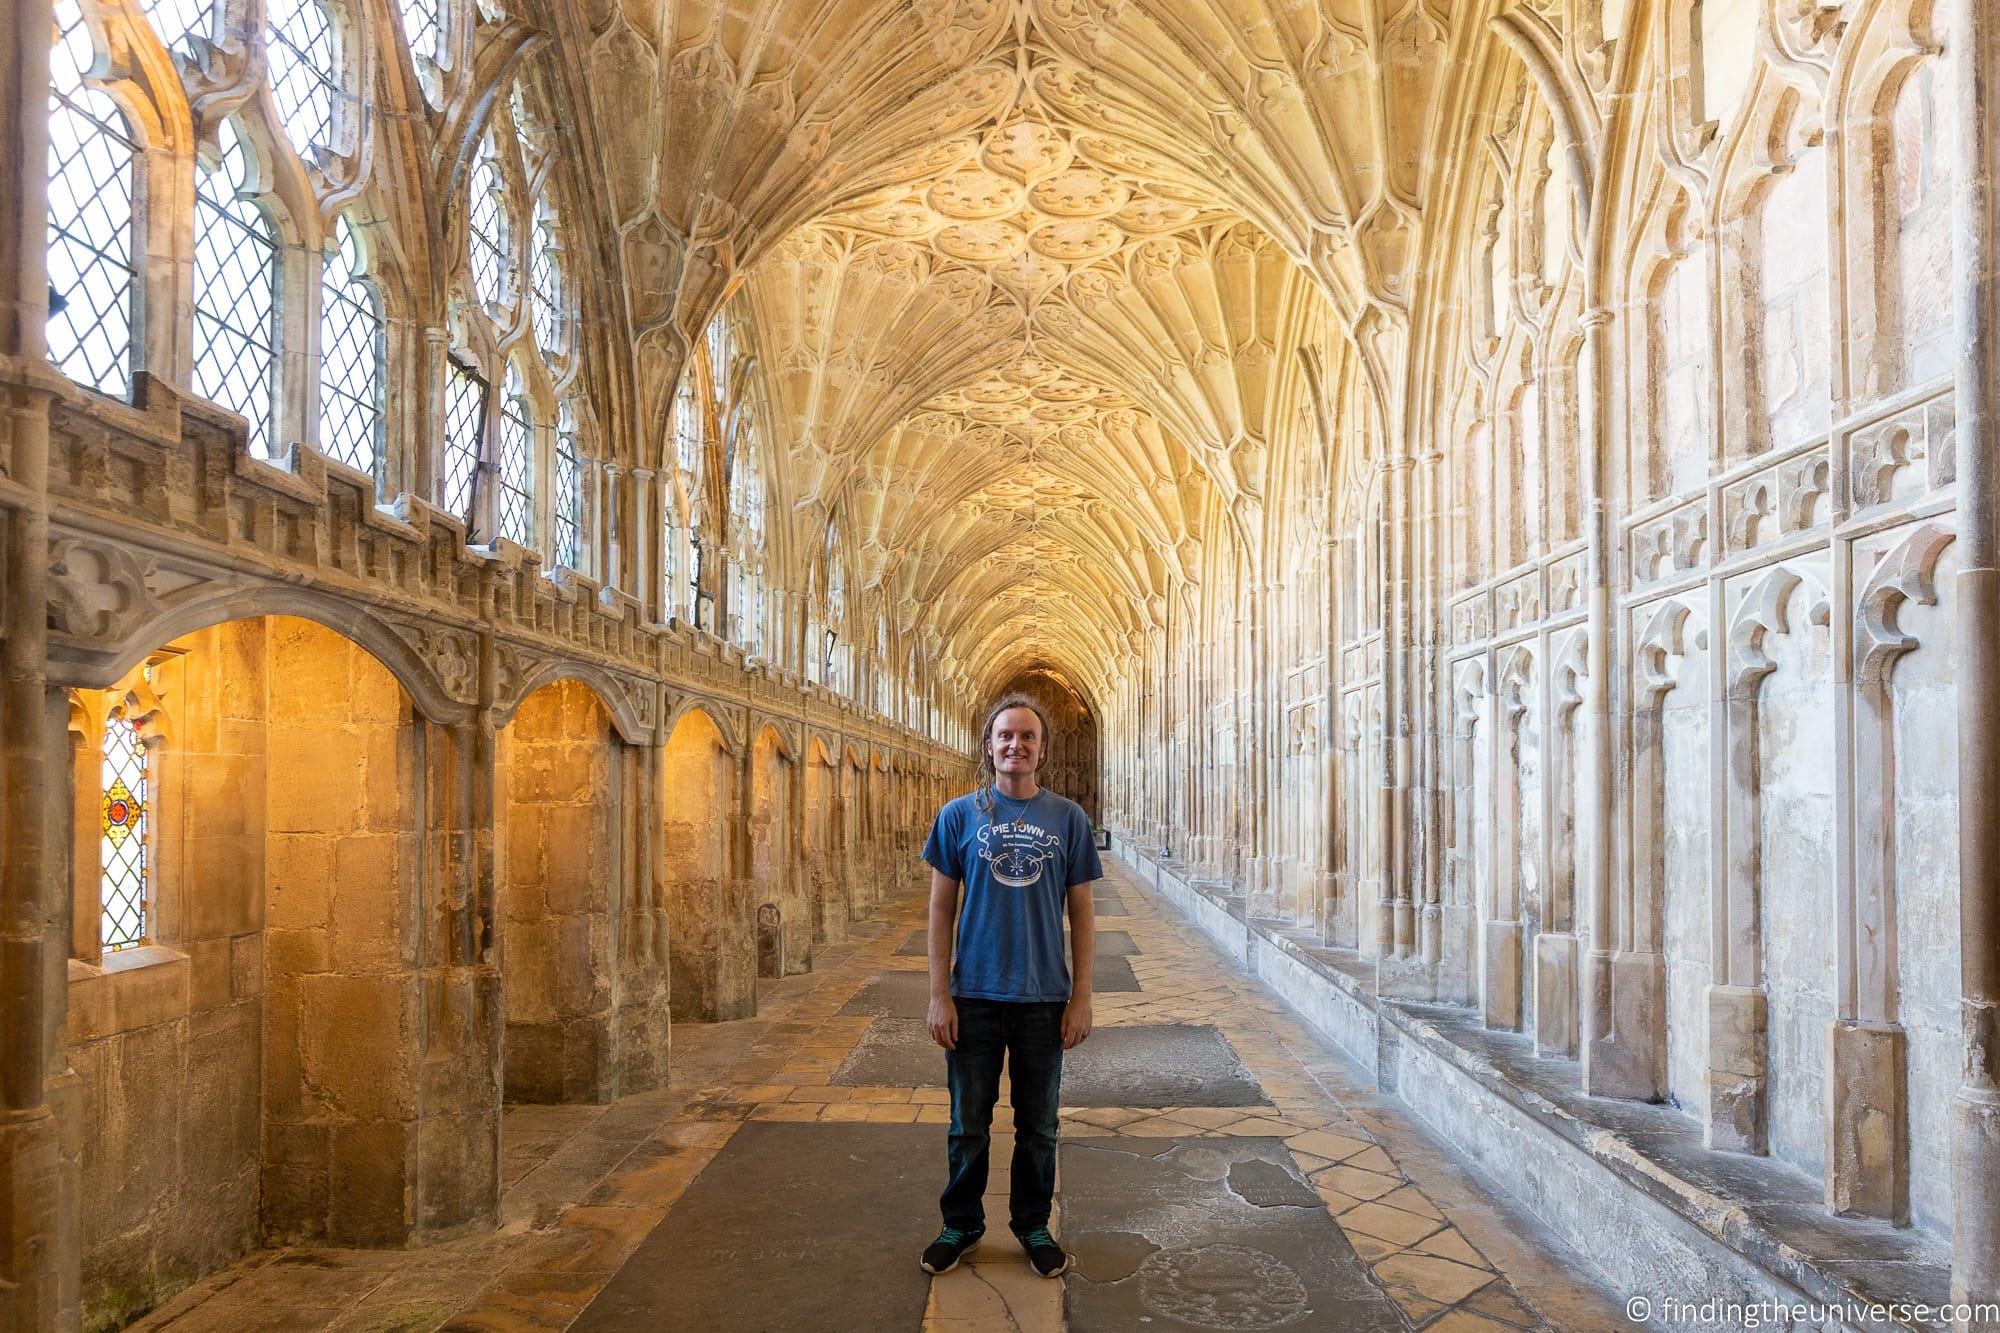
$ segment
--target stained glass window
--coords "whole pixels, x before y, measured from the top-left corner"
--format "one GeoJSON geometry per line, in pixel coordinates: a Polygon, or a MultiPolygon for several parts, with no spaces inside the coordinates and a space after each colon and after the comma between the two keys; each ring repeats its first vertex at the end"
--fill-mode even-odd
{"type": "Polygon", "coordinates": [[[545,195],[536,208],[531,239],[530,270],[531,313],[537,342],[549,360],[556,362],[567,349],[567,330],[564,323],[561,248],[553,205],[545,195]]]}
{"type": "Polygon", "coordinates": [[[134,723],[118,708],[107,717],[102,745],[100,817],[101,901],[100,943],[106,951],[142,944],[147,936],[150,886],[148,754],[134,723]]]}
{"type": "Polygon", "coordinates": [[[443,86],[440,71],[445,63],[446,13],[444,0],[400,0],[399,9],[404,31],[419,81],[428,102],[434,107],[441,106],[443,86]]]}
{"type": "Polygon", "coordinates": [[[478,461],[486,385],[481,378],[454,358],[451,362],[446,386],[445,425],[439,480],[440,507],[455,517],[469,521],[473,479],[478,461]]]}
{"type": "Polygon", "coordinates": [[[583,481],[575,415],[571,403],[566,400],[559,409],[554,460],[554,563],[574,569],[581,568],[582,495],[583,481]]]}
{"type": "Polygon", "coordinates": [[[198,172],[194,286],[194,391],[248,420],[252,453],[268,455],[275,370],[276,247],[268,221],[254,200],[245,195],[251,181],[249,149],[231,121],[223,121],[220,132],[222,158],[215,168],[198,172]]]}
{"type": "Polygon", "coordinates": [[[481,301],[492,304],[505,304],[508,296],[508,212],[503,178],[490,133],[482,141],[470,182],[469,219],[469,247],[475,290],[481,301]]]}
{"type": "Polygon", "coordinates": [[[47,327],[49,360],[72,380],[121,397],[129,391],[134,277],[132,251],[133,164],[137,150],[116,102],[105,91],[85,85],[85,75],[97,60],[94,41],[76,0],[58,0],[53,11],[58,34],[52,50],[49,112],[47,269],[49,286],[64,308],[50,311],[47,327]]]}
{"type": "Polygon", "coordinates": [[[271,92],[287,134],[300,156],[311,162],[314,148],[333,152],[334,113],[339,90],[337,35],[332,17],[321,0],[266,0],[268,25],[267,63],[271,92]]]}
{"type": "Polygon", "coordinates": [[[498,461],[498,517],[500,535],[523,545],[533,545],[534,505],[534,484],[533,406],[515,368],[509,365],[502,408],[498,461]]]}
{"type": "Polygon", "coordinates": [[[331,457],[363,471],[373,471],[379,456],[385,352],[383,323],[374,287],[361,275],[357,239],[345,216],[335,220],[336,247],[326,258],[322,281],[321,348],[322,357],[319,435],[320,448],[331,457]]]}

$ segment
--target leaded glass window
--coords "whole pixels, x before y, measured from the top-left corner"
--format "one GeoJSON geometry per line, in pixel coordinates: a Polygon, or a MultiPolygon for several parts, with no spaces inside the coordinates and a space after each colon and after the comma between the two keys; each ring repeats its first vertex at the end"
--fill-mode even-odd
{"type": "Polygon", "coordinates": [[[209,0],[144,0],[143,10],[163,45],[170,49],[178,48],[185,52],[193,45],[188,38],[207,38],[211,6],[209,0]]]}
{"type": "Polygon", "coordinates": [[[469,219],[469,248],[475,292],[482,301],[491,304],[505,304],[508,294],[508,211],[503,177],[490,133],[482,141],[470,182],[469,219]]]}
{"type": "Polygon", "coordinates": [[[730,474],[730,504],[735,549],[747,559],[761,543],[764,524],[764,489],[755,417],[751,416],[740,421],[737,427],[738,440],[730,474]]]}
{"type": "Polygon", "coordinates": [[[105,950],[116,950],[144,943],[149,925],[151,860],[148,854],[150,793],[147,750],[134,722],[118,707],[107,716],[101,750],[100,814],[101,914],[100,943],[105,950]]]}
{"type": "Polygon", "coordinates": [[[537,205],[531,239],[530,270],[531,315],[538,344],[551,362],[558,360],[566,348],[567,340],[563,317],[563,276],[560,257],[561,246],[552,203],[545,196],[537,205]]]}
{"type": "Polygon", "coordinates": [[[322,0],[266,0],[268,24],[267,64],[271,93],[286,132],[300,157],[312,161],[314,149],[334,152],[334,118],[339,88],[337,34],[333,19],[322,0]]]}
{"type": "Polygon", "coordinates": [[[49,113],[47,269],[49,286],[64,308],[51,311],[46,325],[49,361],[73,380],[118,397],[129,392],[134,281],[132,246],[133,165],[137,149],[114,98],[84,82],[97,57],[93,39],[76,0],[58,0],[54,9],[57,36],[52,51],[49,113]]]}
{"type": "Polygon", "coordinates": [[[681,606],[680,574],[681,570],[681,531],[676,519],[675,501],[670,487],[665,487],[662,496],[662,587],[663,617],[677,615],[681,606]]]}
{"type": "Polygon", "coordinates": [[[276,244],[261,208],[247,193],[252,180],[249,149],[231,120],[220,128],[221,160],[215,168],[198,172],[194,286],[194,388],[196,392],[248,420],[252,453],[268,454],[276,363],[276,244]]]}
{"type": "Polygon", "coordinates": [[[554,460],[554,562],[575,569],[580,568],[581,548],[583,479],[576,420],[572,404],[566,399],[559,408],[554,460]]]}
{"type": "Polygon", "coordinates": [[[321,347],[322,357],[319,432],[320,447],[327,455],[360,470],[373,472],[380,450],[385,352],[383,323],[374,287],[361,275],[358,242],[345,216],[335,220],[335,248],[326,259],[322,281],[321,347]]]}
{"type": "Polygon", "coordinates": [[[707,334],[710,376],[713,395],[719,411],[726,404],[732,368],[732,344],[729,325],[719,316],[711,321],[707,334]]]}
{"type": "Polygon", "coordinates": [[[691,497],[697,487],[701,440],[700,413],[693,390],[693,371],[691,366],[684,371],[674,404],[674,425],[677,461],[691,497]]]}
{"type": "Polygon", "coordinates": [[[404,31],[419,81],[428,102],[434,107],[442,106],[442,80],[439,73],[445,63],[446,0],[400,0],[399,9],[404,31]]]}
{"type": "Polygon", "coordinates": [[[446,386],[445,425],[439,480],[441,507],[462,521],[468,521],[472,495],[472,485],[479,458],[481,427],[486,386],[481,378],[454,358],[451,362],[446,386]]]}
{"type": "Polygon", "coordinates": [[[501,535],[524,546],[533,545],[534,509],[534,444],[533,405],[527,397],[517,369],[510,364],[507,373],[505,397],[503,401],[498,462],[498,482],[499,530],[501,535]]]}

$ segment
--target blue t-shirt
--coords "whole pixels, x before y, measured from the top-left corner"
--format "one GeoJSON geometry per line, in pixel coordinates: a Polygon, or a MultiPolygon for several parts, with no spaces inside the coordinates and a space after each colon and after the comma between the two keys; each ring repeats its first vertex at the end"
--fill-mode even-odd
{"type": "Polygon", "coordinates": [[[956,997],[1017,1002],[1068,1001],[1072,989],[1062,933],[1069,887],[1103,877],[1088,817],[1077,803],[1044,789],[1025,802],[989,787],[992,814],[980,809],[975,794],[959,796],[939,811],[921,856],[929,865],[963,885],[950,992],[956,997]]]}

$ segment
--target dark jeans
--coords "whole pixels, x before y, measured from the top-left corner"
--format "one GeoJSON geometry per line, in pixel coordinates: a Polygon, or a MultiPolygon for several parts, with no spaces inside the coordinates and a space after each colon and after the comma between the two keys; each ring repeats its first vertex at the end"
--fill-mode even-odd
{"type": "Polygon", "coordinates": [[[990,1131],[1004,1054],[1011,1085],[1015,1140],[1011,1161],[1010,1224],[1016,1234],[1048,1225],[1055,1182],[1059,1089],[1063,1053],[1061,1031],[1064,1002],[1017,1003],[955,998],[959,1028],[955,1051],[945,1052],[952,1109],[948,1151],[949,1181],[940,1201],[944,1226],[976,1231],[984,1226],[983,1198],[988,1178],[990,1131]]]}

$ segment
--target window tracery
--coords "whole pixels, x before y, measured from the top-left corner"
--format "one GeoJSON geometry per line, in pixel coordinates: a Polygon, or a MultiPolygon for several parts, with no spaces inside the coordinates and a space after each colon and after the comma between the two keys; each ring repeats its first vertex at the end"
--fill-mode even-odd
{"type": "Polygon", "coordinates": [[[473,479],[480,454],[486,385],[482,377],[454,357],[449,366],[445,405],[445,428],[439,480],[439,503],[444,510],[463,521],[468,519],[472,498],[473,479]]]}
{"type": "Polygon", "coordinates": [[[553,477],[554,524],[553,555],[556,564],[574,569],[581,567],[581,552],[583,479],[574,404],[566,398],[558,410],[553,477]]]}
{"type": "Polygon", "coordinates": [[[194,391],[247,419],[252,453],[271,453],[272,412],[277,364],[277,247],[270,223],[251,192],[254,181],[250,148],[233,121],[224,121],[220,129],[220,161],[198,174],[194,261],[194,391]]]}
{"type": "Polygon", "coordinates": [[[188,50],[191,44],[190,39],[207,39],[212,7],[208,0],[145,0],[142,6],[143,12],[163,45],[170,50],[188,50]]]}
{"type": "Polygon", "coordinates": [[[500,535],[524,546],[534,545],[535,500],[534,491],[534,408],[516,365],[509,364],[502,404],[498,456],[498,515],[500,535]]]}
{"type": "Polygon", "coordinates": [[[132,251],[135,143],[115,99],[86,80],[96,61],[96,44],[77,0],[58,0],[54,10],[57,34],[51,53],[51,86],[49,110],[47,267],[49,286],[62,308],[51,310],[47,326],[48,358],[73,380],[119,398],[129,393],[135,271],[132,251]]]}
{"type": "Polygon", "coordinates": [[[511,236],[509,222],[510,202],[500,167],[493,136],[490,130],[482,139],[471,179],[468,209],[470,262],[475,293],[482,302],[495,307],[508,305],[511,236]]]}
{"type": "Polygon", "coordinates": [[[561,246],[554,205],[545,195],[537,203],[534,215],[530,260],[530,305],[535,337],[546,360],[553,365],[567,352],[561,246]]]}
{"type": "Polygon", "coordinates": [[[362,471],[374,471],[380,458],[385,342],[379,299],[372,284],[363,274],[358,240],[346,216],[336,219],[334,248],[327,255],[322,275],[320,341],[322,358],[319,415],[319,447],[330,457],[362,471]]]}
{"type": "Polygon", "coordinates": [[[313,162],[316,154],[334,152],[335,117],[339,91],[339,50],[337,26],[322,0],[267,0],[267,69],[271,94],[287,137],[302,160],[313,162]]]}
{"type": "Polygon", "coordinates": [[[443,101],[443,71],[447,65],[448,8],[445,0],[400,0],[398,12],[419,84],[432,109],[441,108],[443,101]]]}

